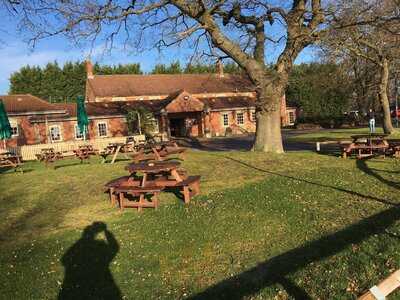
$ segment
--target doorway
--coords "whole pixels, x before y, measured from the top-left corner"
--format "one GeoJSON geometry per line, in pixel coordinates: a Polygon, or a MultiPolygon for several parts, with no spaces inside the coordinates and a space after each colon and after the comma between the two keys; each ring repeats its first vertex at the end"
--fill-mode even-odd
{"type": "Polygon", "coordinates": [[[185,120],[184,118],[172,118],[174,119],[170,119],[169,122],[170,132],[171,136],[177,137],[181,137],[186,135],[185,120]]]}

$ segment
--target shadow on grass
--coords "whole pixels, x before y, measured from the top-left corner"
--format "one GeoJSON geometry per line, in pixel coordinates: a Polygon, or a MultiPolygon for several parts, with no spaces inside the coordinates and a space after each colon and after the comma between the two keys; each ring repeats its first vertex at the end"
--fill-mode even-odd
{"type": "Polygon", "coordinates": [[[226,157],[225,158],[240,164],[258,171],[261,172],[290,179],[293,180],[303,182],[308,184],[336,190],[342,192],[354,195],[363,198],[374,201],[379,202],[383,204],[390,205],[398,205],[398,203],[363,194],[358,192],[346,189],[340,187],[332,186],[314,182],[304,179],[271,171],[260,168],[239,160],[229,157],[224,156],[226,157]]]}
{"type": "Polygon", "coordinates": [[[376,172],[378,171],[396,174],[400,173],[400,172],[395,172],[380,170],[378,170],[368,167],[367,163],[368,159],[358,159],[356,162],[357,168],[362,171],[368,175],[373,177],[380,181],[381,182],[391,187],[398,189],[400,189],[400,181],[398,182],[393,181],[385,179],[385,178],[378,173],[376,172]]]}
{"type": "Polygon", "coordinates": [[[242,164],[260,171],[293,179],[325,187],[337,189],[344,192],[354,194],[386,204],[391,204],[391,207],[379,213],[373,215],[332,234],[324,236],[317,240],[315,240],[264,261],[253,268],[247,270],[235,276],[226,279],[208,288],[204,291],[189,298],[192,299],[240,299],[251,296],[266,287],[275,284],[281,284],[288,294],[296,299],[311,299],[307,292],[286,277],[291,274],[306,267],[311,263],[316,262],[336,254],[344,250],[352,244],[358,244],[373,235],[383,233],[400,218],[400,207],[383,199],[379,199],[343,189],[324,185],[297,178],[276,173],[261,169],[250,165],[246,163],[229,158],[242,164]]]}
{"type": "Polygon", "coordinates": [[[95,222],[85,228],[80,239],[66,251],[61,260],[65,270],[65,276],[57,299],[122,299],[121,293],[112,276],[109,266],[119,250],[119,245],[113,234],[107,228],[105,223],[99,222],[95,222]],[[96,238],[100,233],[104,233],[106,241],[96,238]]]}

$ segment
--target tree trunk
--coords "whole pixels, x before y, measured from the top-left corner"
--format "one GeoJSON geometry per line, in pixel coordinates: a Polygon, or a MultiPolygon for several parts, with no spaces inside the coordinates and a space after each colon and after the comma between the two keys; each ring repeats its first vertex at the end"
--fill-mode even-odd
{"type": "Polygon", "coordinates": [[[281,117],[280,108],[284,87],[281,83],[271,83],[271,84],[262,86],[257,92],[257,97],[256,122],[256,134],[253,149],[254,151],[258,151],[280,153],[284,152],[283,148],[281,130],[281,117]]]}
{"type": "Polygon", "coordinates": [[[391,119],[390,112],[390,108],[388,96],[387,90],[388,92],[389,74],[389,68],[388,61],[387,59],[383,59],[382,65],[380,67],[380,72],[379,93],[378,97],[382,110],[383,114],[383,118],[382,122],[384,133],[389,134],[393,132],[394,130],[391,119]]]}

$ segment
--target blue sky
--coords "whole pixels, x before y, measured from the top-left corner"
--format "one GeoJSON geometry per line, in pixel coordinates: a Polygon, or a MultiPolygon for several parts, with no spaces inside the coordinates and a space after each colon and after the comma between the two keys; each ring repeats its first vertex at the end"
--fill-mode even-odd
{"type": "MultiPolygon", "coordinates": [[[[104,53],[102,44],[98,44],[92,49],[88,48],[84,49],[73,46],[66,38],[61,36],[41,41],[33,50],[28,44],[25,37],[16,31],[16,25],[14,20],[0,13],[0,94],[7,94],[9,89],[9,78],[12,73],[19,70],[23,65],[36,65],[43,66],[47,63],[56,60],[61,65],[67,61],[83,60],[90,54],[91,60],[104,64],[133,63],[140,63],[142,70],[146,72],[151,71],[154,65],[160,63],[168,63],[179,59],[183,65],[188,60],[192,52],[185,47],[177,48],[169,48],[160,53],[156,50],[152,50],[140,53],[130,53],[122,48],[113,50],[111,53],[104,53]]],[[[305,49],[299,56],[295,63],[308,62],[315,59],[315,52],[311,49],[305,49]]],[[[276,46],[269,49],[271,54],[266,56],[269,62],[273,62],[281,50],[281,46],[276,46]]]]}

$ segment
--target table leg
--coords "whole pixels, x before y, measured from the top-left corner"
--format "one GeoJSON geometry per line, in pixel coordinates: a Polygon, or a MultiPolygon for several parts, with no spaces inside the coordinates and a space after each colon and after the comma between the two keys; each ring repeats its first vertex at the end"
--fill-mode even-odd
{"type": "Polygon", "coordinates": [[[121,148],[121,146],[118,146],[116,150],[112,160],[111,163],[112,165],[114,163],[119,152],[121,148]]]}
{"type": "Polygon", "coordinates": [[[141,186],[144,187],[146,186],[147,177],[147,173],[144,173],[143,175],[142,182],[141,186]]]}
{"type": "Polygon", "coordinates": [[[176,181],[179,182],[183,181],[181,177],[177,171],[176,169],[172,169],[171,172],[171,174],[176,181]]]}

